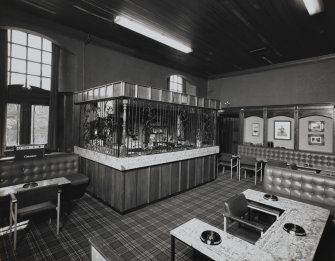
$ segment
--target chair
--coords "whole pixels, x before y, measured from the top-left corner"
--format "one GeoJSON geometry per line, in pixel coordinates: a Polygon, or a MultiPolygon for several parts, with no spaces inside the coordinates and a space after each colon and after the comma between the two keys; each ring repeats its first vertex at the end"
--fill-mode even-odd
{"type": "Polygon", "coordinates": [[[255,186],[257,183],[257,175],[260,174],[260,179],[262,182],[262,173],[263,165],[262,167],[263,161],[258,161],[255,157],[241,156],[239,158],[239,168],[238,166],[239,171],[238,176],[239,174],[239,179],[240,181],[241,171],[242,170],[244,170],[244,175],[246,179],[246,170],[249,170],[254,171],[255,177],[255,186]]]}
{"type": "Polygon", "coordinates": [[[235,221],[239,223],[247,226],[255,230],[260,233],[262,238],[265,228],[266,227],[262,225],[255,222],[251,221],[251,217],[250,209],[248,205],[248,202],[244,194],[238,194],[228,200],[224,202],[223,212],[224,220],[224,231],[227,232],[227,227],[228,219],[235,221]],[[244,219],[246,215],[247,213],[248,219],[244,219]]]}
{"type": "MultiPolygon", "coordinates": [[[[221,167],[222,165],[223,169],[222,173],[224,173],[225,169],[225,167],[230,167],[231,179],[233,174],[233,169],[236,168],[237,173],[238,171],[238,157],[234,155],[227,153],[221,153],[219,157],[218,158],[218,162],[217,167],[218,169],[220,165],[221,167]]],[[[219,173],[218,170],[217,168],[217,173],[219,173]]]]}
{"type": "MultiPolygon", "coordinates": [[[[61,190],[58,189],[58,184],[44,186],[28,189],[22,189],[18,190],[16,194],[10,194],[10,231],[12,231],[12,225],[14,225],[14,250],[16,250],[17,236],[17,223],[19,218],[23,218],[29,216],[39,213],[53,210],[57,210],[57,236],[59,233],[60,203],[60,198],[61,190]]],[[[51,217],[50,220],[51,223],[51,217]]]]}

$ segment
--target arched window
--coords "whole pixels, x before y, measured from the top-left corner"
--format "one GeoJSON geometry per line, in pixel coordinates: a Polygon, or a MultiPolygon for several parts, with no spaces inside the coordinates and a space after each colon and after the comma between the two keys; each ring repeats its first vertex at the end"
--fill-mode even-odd
{"type": "Polygon", "coordinates": [[[168,90],[175,92],[183,93],[188,94],[194,96],[196,96],[196,91],[197,87],[191,82],[187,79],[180,75],[172,75],[168,77],[168,90]]]}
{"type": "Polygon", "coordinates": [[[51,82],[51,70],[52,48],[52,43],[47,39],[28,33],[16,30],[8,30],[8,85],[21,84],[25,86],[35,86],[46,90],[50,90],[51,82]]]}
{"type": "Polygon", "coordinates": [[[30,143],[41,144],[46,144],[48,136],[49,106],[49,97],[49,92],[51,88],[52,48],[52,43],[48,40],[39,36],[21,31],[9,29],[8,32],[8,79],[9,93],[15,94],[8,98],[7,111],[6,138],[6,146],[8,147],[20,144],[30,143]],[[20,93],[26,88],[32,91],[25,92],[24,99],[20,93]],[[40,97],[37,100],[36,96],[40,97]]]}
{"type": "Polygon", "coordinates": [[[184,93],[185,91],[185,82],[182,76],[178,75],[171,75],[168,79],[168,86],[169,90],[175,92],[184,93]]]}

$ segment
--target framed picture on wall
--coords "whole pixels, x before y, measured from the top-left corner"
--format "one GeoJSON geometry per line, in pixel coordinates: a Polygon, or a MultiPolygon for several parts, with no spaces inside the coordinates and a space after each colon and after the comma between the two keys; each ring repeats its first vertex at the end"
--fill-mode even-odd
{"type": "Polygon", "coordinates": [[[291,121],[274,121],[274,139],[279,140],[290,140],[291,138],[291,121]]]}
{"type": "Polygon", "coordinates": [[[260,129],[259,131],[260,125],[259,123],[252,123],[252,136],[259,136],[260,134],[260,129]]]}
{"type": "Polygon", "coordinates": [[[323,121],[308,121],[308,131],[311,132],[324,132],[325,126],[325,122],[323,121]]]}
{"type": "Polygon", "coordinates": [[[311,145],[316,145],[323,146],[325,145],[325,141],[324,134],[308,134],[308,144],[311,145]]]}

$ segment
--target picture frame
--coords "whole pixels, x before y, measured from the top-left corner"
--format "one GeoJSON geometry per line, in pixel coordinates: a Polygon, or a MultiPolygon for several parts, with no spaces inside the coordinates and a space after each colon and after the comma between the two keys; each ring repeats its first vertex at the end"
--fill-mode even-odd
{"type": "Polygon", "coordinates": [[[291,140],[291,121],[274,121],[274,139],[277,140],[291,140]]]}
{"type": "Polygon", "coordinates": [[[325,128],[325,122],[323,121],[308,121],[308,131],[311,132],[324,132],[325,128]]]}
{"type": "Polygon", "coordinates": [[[258,123],[252,123],[252,136],[259,136],[260,134],[260,124],[258,123]]]}
{"type": "Polygon", "coordinates": [[[324,146],[325,144],[325,139],[324,134],[308,134],[308,143],[309,145],[313,145],[324,146]]]}

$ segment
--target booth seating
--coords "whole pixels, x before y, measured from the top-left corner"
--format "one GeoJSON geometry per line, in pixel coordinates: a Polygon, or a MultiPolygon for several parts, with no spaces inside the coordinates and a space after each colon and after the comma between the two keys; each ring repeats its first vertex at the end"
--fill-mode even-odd
{"type": "MultiPolygon", "coordinates": [[[[75,154],[58,154],[49,156],[41,159],[32,159],[5,161],[0,161],[0,187],[4,187],[36,181],[61,177],[67,178],[72,183],[64,186],[62,194],[62,200],[71,200],[83,196],[86,187],[89,181],[88,177],[80,173],[79,172],[79,156],[75,154]]],[[[9,207],[9,199],[0,198],[1,205],[7,204],[9,207]]]]}
{"type": "Polygon", "coordinates": [[[329,247],[331,248],[335,239],[335,176],[323,175],[321,171],[319,174],[298,170],[267,165],[264,172],[264,178],[263,189],[265,192],[281,196],[313,205],[316,205],[330,210],[330,216],[323,233],[322,239],[327,248],[320,252],[322,256],[317,260],[335,260],[334,255],[328,252],[329,247]]]}
{"type": "Polygon", "coordinates": [[[314,152],[304,151],[298,151],[289,149],[277,148],[264,147],[258,146],[242,145],[238,145],[238,154],[241,156],[255,157],[259,160],[267,160],[265,161],[273,160],[282,161],[291,164],[295,163],[298,166],[305,166],[312,167],[317,169],[331,171],[335,171],[335,154],[331,153],[314,152]]]}
{"type": "Polygon", "coordinates": [[[332,217],[335,218],[335,177],[325,175],[306,172],[292,169],[266,165],[264,173],[264,180],[263,187],[266,192],[273,194],[290,198],[307,203],[317,205],[324,208],[330,209],[332,217]]]}

